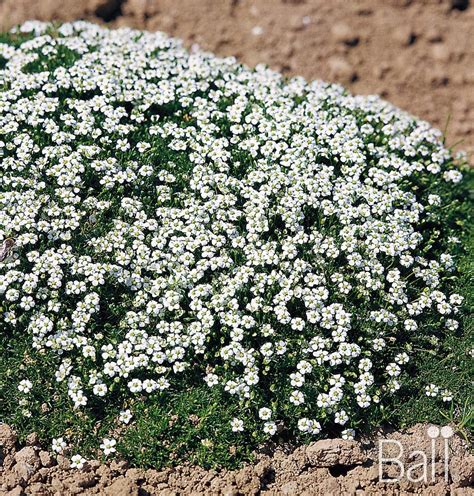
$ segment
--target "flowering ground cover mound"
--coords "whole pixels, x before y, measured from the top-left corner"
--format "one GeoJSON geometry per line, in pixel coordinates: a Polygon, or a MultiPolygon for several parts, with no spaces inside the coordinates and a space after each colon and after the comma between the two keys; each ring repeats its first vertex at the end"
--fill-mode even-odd
{"type": "Polygon", "coordinates": [[[3,244],[0,260],[1,324],[0,415],[25,434],[33,429],[58,452],[68,452],[79,469],[88,455],[98,450],[106,456],[119,451],[137,464],[157,466],[186,459],[207,465],[233,465],[246,458],[258,444],[269,439],[303,441],[338,432],[345,438],[386,421],[421,418],[429,411],[457,416],[469,392],[472,351],[468,334],[459,323],[463,308],[462,280],[455,263],[463,251],[464,224],[468,205],[462,155],[455,157],[443,146],[441,133],[376,97],[352,97],[340,86],[294,78],[289,80],[261,66],[253,70],[203,52],[190,53],[167,35],[123,29],[112,31],[82,21],[58,26],[30,21],[2,38],[0,45],[0,240],[3,244]]]}

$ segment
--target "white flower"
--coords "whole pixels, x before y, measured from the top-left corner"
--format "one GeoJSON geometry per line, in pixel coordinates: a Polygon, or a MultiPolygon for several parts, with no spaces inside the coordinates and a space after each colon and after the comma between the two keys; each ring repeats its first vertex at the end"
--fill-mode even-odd
{"type": "Polygon", "coordinates": [[[343,439],[348,440],[353,440],[355,436],[355,430],[353,429],[346,429],[342,431],[341,435],[343,439]]]}
{"type": "Polygon", "coordinates": [[[304,361],[300,361],[297,366],[298,369],[301,374],[308,374],[312,372],[313,368],[311,364],[307,361],[303,360],[304,361]]]}
{"type": "Polygon", "coordinates": [[[18,390],[26,394],[30,392],[33,386],[32,382],[26,379],[22,380],[21,380],[18,386],[18,390]]]}
{"type": "Polygon", "coordinates": [[[387,371],[389,376],[393,376],[392,377],[400,375],[401,371],[400,367],[396,364],[394,363],[390,363],[386,368],[387,371]]]}
{"type": "Polygon", "coordinates": [[[85,458],[78,454],[71,456],[71,461],[70,466],[71,468],[75,468],[79,470],[81,470],[86,462],[85,458]]]}
{"type": "Polygon", "coordinates": [[[306,418],[302,418],[298,420],[298,429],[303,432],[310,432],[311,430],[312,425],[312,421],[306,418]]]}
{"type": "Polygon", "coordinates": [[[215,374],[208,374],[204,379],[208,386],[211,387],[218,384],[219,383],[219,379],[217,375],[215,374]]]}
{"type": "Polygon", "coordinates": [[[64,437],[59,437],[52,440],[52,450],[57,453],[59,453],[59,454],[63,452],[67,445],[63,438],[64,437]]]}
{"type": "Polygon", "coordinates": [[[110,439],[104,438],[100,446],[106,456],[115,452],[116,452],[116,448],[115,447],[116,443],[116,439],[110,439]]]}
{"type": "Polygon", "coordinates": [[[263,428],[264,432],[272,436],[277,433],[277,428],[276,423],[272,421],[269,421],[264,423],[264,427],[263,428]]]}
{"type": "Polygon", "coordinates": [[[138,379],[134,379],[128,383],[128,386],[131,392],[133,393],[142,391],[143,387],[142,381],[141,381],[138,379]]]}
{"type": "Polygon", "coordinates": [[[298,429],[301,431],[306,433],[317,434],[321,431],[321,427],[320,423],[314,420],[306,418],[301,418],[298,422],[298,429]]]}
{"type": "Polygon", "coordinates": [[[100,397],[101,397],[105,396],[108,390],[107,386],[105,384],[101,383],[94,386],[93,389],[94,394],[100,397]]]}
{"type": "Polygon", "coordinates": [[[412,319],[406,319],[404,323],[405,329],[408,331],[413,331],[417,329],[418,327],[417,322],[412,319]]]}
{"type": "Polygon", "coordinates": [[[152,146],[148,143],[144,142],[139,142],[137,145],[137,150],[141,153],[142,153],[149,149],[152,146]]]}
{"type": "Polygon", "coordinates": [[[125,424],[128,424],[132,418],[132,415],[130,410],[128,409],[120,412],[119,417],[119,421],[125,424]]]}
{"type": "Polygon", "coordinates": [[[438,395],[439,391],[439,387],[433,384],[430,384],[425,387],[425,391],[426,395],[431,397],[435,397],[438,395]]]}
{"type": "Polygon", "coordinates": [[[259,414],[259,418],[263,420],[268,420],[271,418],[272,414],[272,410],[266,407],[262,407],[264,408],[260,408],[258,414],[259,414]]]}
{"type": "Polygon", "coordinates": [[[336,412],[335,417],[335,423],[337,423],[341,425],[343,425],[349,420],[349,416],[347,414],[344,410],[340,410],[342,411],[336,412]]]}
{"type": "Polygon", "coordinates": [[[428,198],[428,203],[431,205],[439,206],[441,203],[441,198],[438,196],[440,195],[429,195],[428,198]]]}
{"type": "Polygon", "coordinates": [[[318,434],[321,430],[321,424],[318,422],[312,419],[311,430],[310,432],[315,435],[318,434]]]}
{"type": "Polygon", "coordinates": [[[451,402],[453,399],[453,394],[448,390],[446,389],[441,392],[442,401],[445,402],[451,402]]]}
{"type": "Polygon", "coordinates": [[[231,422],[231,427],[233,432],[242,432],[244,429],[244,425],[243,421],[237,418],[233,418],[231,422]]]}
{"type": "Polygon", "coordinates": [[[299,405],[304,403],[305,399],[304,400],[304,395],[301,391],[295,390],[291,393],[289,400],[289,401],[295,405],[299,405]]]}
{"type": "Polygon", "coordinates": [[[463,176],[461,172],[456,170],[448,170],[450,171],[445,171],[443,174],[443,179],[444,177],[445,181],[456,183],[460,182],[462,180],[463,176]]]}

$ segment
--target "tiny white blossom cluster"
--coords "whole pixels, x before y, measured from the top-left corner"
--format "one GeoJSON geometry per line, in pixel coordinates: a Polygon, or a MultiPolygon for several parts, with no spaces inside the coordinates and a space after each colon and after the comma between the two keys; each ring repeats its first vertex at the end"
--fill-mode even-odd
{"type": "MultiPolygon", "coordinates": [[[[266,434],[274,435],[283,421],[304,433],[316,435],[329,423],[340,425],[345,438],[353,438],[352,419],[400,388],[402,375],[410,357],[411,336],[426,332],[430,317],[455,330],[462,297],[444,292],[441,279],[455,268],[450,253],[432,256],[426,246],[431,234],[422,228],[444,207],[435,185],[459,182],[462,178],[440,140],[440,133],[376,97],[349,96],[341,86],[295,78],[288,80],[262,66],[252,70],[206,53],[188,53],[179,42],[161,33],[144,33],[129,29],[109,30],[81,21],[56,27],[32,21],[17,29],[26,40],[16,47],[0,42],[0,55],[6,62],[0,72],[0,240],[14,238],[14,248],[0,264],[0,288],[4,324],[30,334],[33,349],[60,357],[56,380],[67,385],[70,399],[79,410],[93,401],[106,401],[113,388],[122,388],[131,397],[165,395],[168,388],[179,388],[188,372],[199,374],[209,388],[221,388],[233,402],[254,413],[255,421],[266,434]]],[[[105,454],[114,453],[116,440],[104,438],[101,446],[105,454]]],[[[247,429],[242,419],[234,418],[228,428],[238,433],[247,429]]],[[[17,387],[26,394],[36,386],[25,378],[17,387]]],[[[133,418],[129,409],[120,412],[120,421],[126,425],[133,418]]],[[[52,446],[57,453],[65,448],[61,437],[52,446]]],[[[80,469],[85,461],[77,454],[72,463],[80,469]]],[[[437,386],[428,387],[425,394],[438,394],[437,386]]]]}

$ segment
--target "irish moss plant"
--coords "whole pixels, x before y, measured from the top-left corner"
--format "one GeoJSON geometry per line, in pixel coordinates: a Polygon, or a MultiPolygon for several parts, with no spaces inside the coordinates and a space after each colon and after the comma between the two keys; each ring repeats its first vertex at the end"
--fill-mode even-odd
{"type": "Polygon", "coordinates": [[[55,452],[68,454],[79,469],[89,456],[125,456],[135,464],[160,466],[188,460],[208,466],[233,466],[250,457],[253,448],[269,440],[290,439],[296,443],[338,434],[347,439],[389,420],[402,403],[424,398],[435,412],[464,401],[470,385],[459,378],[472,369],[472,352],[460,321],[463,305],[456,262],[462,256],[468,197],[461,169],[463,160],[444,146],[440,132],[374,96],[351,96],[340,86],[294,78],[288,80],[260,65],[254,70],[200,51],[188,52],[178,41],[160,33],[105,29],[85,22],[55,25],[30,21],[0,38],[0,354],[0,419],[14,425],[23,435],[35,429],[55,452]],[[427,353],[439,353],[440,364],[448,355],[442,345],[451,341],[464,358],[457,382],[428,374],[415,382],[427,353]]]}

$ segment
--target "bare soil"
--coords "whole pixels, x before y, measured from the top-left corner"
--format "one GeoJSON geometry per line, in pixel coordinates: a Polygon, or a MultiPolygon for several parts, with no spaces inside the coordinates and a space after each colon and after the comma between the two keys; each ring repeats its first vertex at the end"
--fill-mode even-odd
{"type": "Polygon", "coordinates": [[[263,63],[290,75],[301,75],[308,79],[321,79],[341,83],[355,93],[379,94],[400,107],[426,120],[446,132],[448,145],[474,153],[474,5],[468,0],[0,0],[0,27],[6,28],[31,18],[69,20],[82,18],[152,30],[161,30],[184,40],[189,45],[196,44],[219,55],[233,55],[250,66],[263,63]]]}
{"type": "MultiPolygon", "coordinates": [[[[19,446],[14,432],[5,424],[0,424],[0,496],[19,496],[23,495],[52,496],[85,495],[134,496],[158,495],[167,496],[202,495],[211,496],[266,495],[270,496],[283,495],[387,495],[412,494],[465,496],[474,494],[474,456],[469,453],[466,443],[457,435],[447,441],[448,457],[445,453],[445,440],[440,436],[433,442],[436,450],[432,451],[432,440],[427,433],[427,425],[419,424],[404,432],[380,432],[372,438],[358,442],[339,439],[321,440],[292,451],[280,448],[269,454],[262,452],[257,455],[256,463],[235,471],[217,471],[188,466],[158,470],[142,470],[128,467],[125,462],[116,461],[106,464],[91,460],[82,470],[70,469],[68,460],[62,456],[55,458],[37,446],[36,435],[29,436],[26,447],[19,446]],[[426,454],[427,482],[409,482],[405,475],[398,484],[379,482],[379,439],[384,439],[382,458],[400,458],[413,481],[423,476],[422,467],[413,470],[414,464],[422,462],[422,454],[409,458],[415,449],[426,454]],[[445,480],[445,463],[447,459],[448,476],[445,480]]],[[[398,463],[383,462],[383,479],[397,478],[401,473],[398,463]]]]}
{"type": "MultiPolygon", "coordinates": [[[[85,19],[152,30],[161,30],[220,55],[232,55],[251,66],[262,62],[288,75],[301,75],[308,79],[321,79],[341,83],[355,93],[375,93],[446,131],[448,145],[474,153],[474,6],[467,0],[0,0],[0,28],[5,29],[28,19],[57,20],[85,19]]],[[[209,471],[196,467],[184,466],[158,471],[129,468],[125,462],[100,463],[92,460],[82,471],[70,469],[66,457],[55,459],[37,445],[34,434],[26,446],[19,446],[14,432],[4,424],[0,426],[0,496],[98,494],[117,496],[140,495],[311,495],[377,495],[381,494],[474,495],[474,458],[459,436],[450,440],[448,481],[444,481],[444,456],[442,439],[436,442],[435,477],[431,477],[431,441],[426,434],[426,425],[418,425],[405,432],[379,433],[380,436],[401,441],[405,456],[415,450],[421,450],[428,454],[428,483],[410,483],[405,478],[398,484],[379,483],[378,437],[358,443],[336,439],[320,441],[290,452],[280,449],[271,454],[259,453],[255,464],[236,471],[209,471]]],[[[398,465],[386,466],[385,478],[394,477],[399,473],[398,465]]],[[[389,444],[395,457],[398,447],[389,444]]]]}

